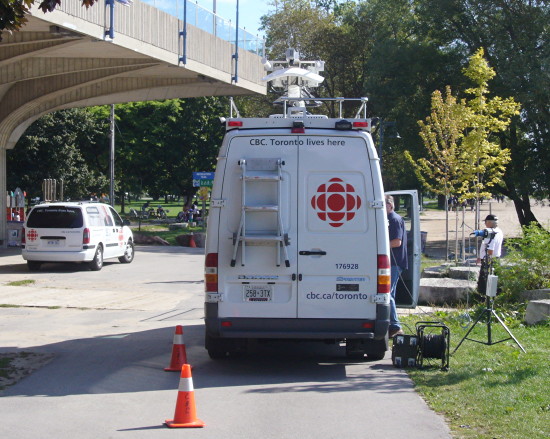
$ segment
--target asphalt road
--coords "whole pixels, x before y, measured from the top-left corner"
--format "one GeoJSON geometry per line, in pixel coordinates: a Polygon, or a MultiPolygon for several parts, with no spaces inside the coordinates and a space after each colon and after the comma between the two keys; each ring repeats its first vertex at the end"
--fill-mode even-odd
{"type": "Polygon", "coordinates": [[[343,347],[320,344],[276,343],[256,346],[249,355],[238,359],[210,360],[203,347],[202,278],[202,250],[168,247],[138,247],[134,263],[128,265],[107,262],[101,272],[91,272],[81,266],[46,265],[37,273],[29,273],[17,250],[0,250],[0,303],[19,306],[0,308],[0,352],[31,352],[55,354],[53,361],[3,392],[0,398],[0,429],[3,438],[156,438],[174,436],[213,438],[374,438],[399,437],[430,439],[451,437],[444,420],[428,408],[414,390],[405,372],[391,366],[389,351],[385,360],[377,362],[353,362],[346,359],[343,347]],[[180,375],[162,370],[169,365],[174,326],[183,325],[187,356],[192,367],[197,416],[207,424],[201,429],[171,430],[162,425],[164,420],[173,418],[180,375]],[[20,280],[36,280],[29,286],[10,286],[6,284],[20,280]]]}

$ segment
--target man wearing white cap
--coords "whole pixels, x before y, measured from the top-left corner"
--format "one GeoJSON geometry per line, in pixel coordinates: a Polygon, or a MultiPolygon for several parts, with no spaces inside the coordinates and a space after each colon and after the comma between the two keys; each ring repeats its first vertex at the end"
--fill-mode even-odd
{"type": "Polygon", "coordinates": [[[503,239],[503,232],[498,226],[498,219],[495,215],[489,214],[485,219],[485,229],[487,233],[482,242],[480,247],[479,256],[477,259],[477,264],[481,263],[481,267],[478,282],[478,292],[485,295],[486,289],[486,282],[492,262],[492,258],[499,258],[501,254],[503,239]]]}

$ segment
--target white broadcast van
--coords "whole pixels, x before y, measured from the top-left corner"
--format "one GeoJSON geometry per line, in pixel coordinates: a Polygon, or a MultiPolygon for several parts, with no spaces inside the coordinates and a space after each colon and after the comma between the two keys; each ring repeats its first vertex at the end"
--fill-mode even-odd
{"type": "Polygon", "coordinates": [[[121,263],[132,263],[134,256],[134,247],[132,231],[123,221],[115,210],[107,204],[95,202],[54,202],[40,204],[33,207],[28,216],[24,226],[22,249],[22,256],[26,261],[30,271],[38,271],[43,263],[52,262],[86,262],[92,271],[99,271],[103,266],[104,259],[118,258],[121,263]]]}
{"type": "MultiPolygon", "coordinates": [[[[230,117],[226,122],[226,134],[220,149],[212,191],[205,252],[205,346],[211,358],[219,358],[246,350],[248,340],[255,339],[317,340],[345,344],[348,357],[383,358],[388,346],[390,271],[388,229],[379,159],[370,133],[371,121],[360,114],[366,111],[366,99],[331,99],[331,104],[348,105],[349,101],[359,101],[361,108],[354,118],[332,117],[308,114],[303,97],[280,98],[285,113],[267,118],[230,117]]],[[[409,236],[410,269],[403,274],[401,306],[415,307],[418,294],[420,243],[416,191],[394,193],[409,214],[406,219],[409,236]]],[[[317,72],[322,63],[294,61],[292,67],[275,69],[267,79],[300,85],[301,94],[305,85],[318,84],[322,79],[317,72]]]]}

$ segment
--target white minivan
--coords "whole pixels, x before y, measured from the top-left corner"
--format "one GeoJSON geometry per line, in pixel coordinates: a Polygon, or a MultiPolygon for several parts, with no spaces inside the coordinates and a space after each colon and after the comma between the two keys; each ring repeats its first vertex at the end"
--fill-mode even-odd
{"type": "MultiPolygon", "coordinates": [[[[370,118],[341,119],[307,114],[306,108],[298,109],[294,107],[285,114],[266,118],[231,118],[226,121],[226,134],[218,156],[207,227],[205,274],[205,346],[212,359],[246,350],[249,339],[301,339],[345,343],[348,357],[383,358],[388,346],[390,271],[388,225],[379,159],[370,132],[370,118]]],[[[400,203],[396,209],[406,217],[409,240],[410,269],[403,274],[400,289],[403,306],[415,307],[418,295],[420,243],[417,192],[393,193],[400,203]]]]}
{"type": "Polygon", "coordinates": [[[92,271],[97,271],[102,269],[104,259],[118,258],[121,263],[132,263],[134,256],[134,243],[132,231],[123,221],[115,210],[107,204],[95,202],[55,202],[39,204],[33,207],[27,217],[24,227],[22,249],[22,256],[27,262],[29,270],[34,271],[38,270],[43,262],[86,262],[92,271]]]}

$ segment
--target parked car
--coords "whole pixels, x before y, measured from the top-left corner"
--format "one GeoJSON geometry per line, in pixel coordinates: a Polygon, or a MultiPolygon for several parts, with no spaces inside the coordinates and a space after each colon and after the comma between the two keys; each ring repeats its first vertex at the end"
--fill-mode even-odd
{"type": "Polygon", "coordinates": [[[105,259],[118,258],[121,263],[131,263],[134,258],[134,241],[131,229],[125,225],[116,211],[109,205],[97,202],[57,202],[41,204],[34,206],[28,215],[24,226],[22,247],[22,256],[27,262],[29,270],[34,271],[38,270],[43,262],[83,262],[88,264],[91,270],[96,271],[101,270],[105,259]]]}

